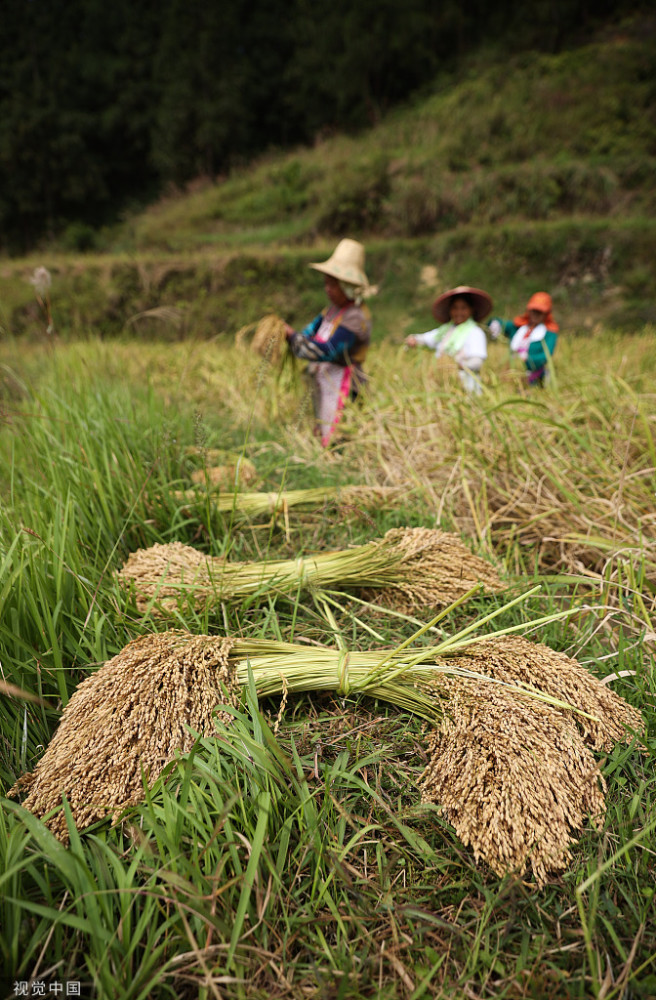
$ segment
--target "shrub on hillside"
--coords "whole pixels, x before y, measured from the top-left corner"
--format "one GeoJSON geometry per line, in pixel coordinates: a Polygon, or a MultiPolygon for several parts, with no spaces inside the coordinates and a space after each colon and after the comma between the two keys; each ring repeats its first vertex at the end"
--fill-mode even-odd
{"type": "Polygon", "coordinates": [[[387,157],[380,156],[364,163],[344,164],[331,172],[321,193],[318,208],[317,225],[319,230],[340,235],[378,228],[383,220],[385,202],[390,190],[390,182],[387,157]]]}
{"type": "Polygon", "coordinates": [[[404,236],[418,236],[441,230],[448,229],[464,219],[464,213],[452,191],[446,189],[444,182],[436,179],[428,179],[420,175],[399,178],[395,183],[388,204],[388,216],[390,228],[394,234],[404,236]]]}

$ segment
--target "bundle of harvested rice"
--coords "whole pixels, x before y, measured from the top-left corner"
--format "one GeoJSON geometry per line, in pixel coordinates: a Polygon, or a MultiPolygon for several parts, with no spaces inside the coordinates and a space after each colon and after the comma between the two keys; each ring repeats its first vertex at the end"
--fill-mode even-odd
{"type": "MultiPolygon", "coordinates": [[[[383,504],[388,504],[408,494],[406,489],[398,487],[347,485],[273,492],[244,492],[212,493],[208,496],[212,506],[219,512],[236,512],[245,516],[253,517],[274,515],[281,511],[297,506],[314,507],[330,502],[339,507],[341,512],[348,512],[350,508],[356,511],[383,504]]],[[[174,494],[177,499],[188,502],[207,503],[208,493],[192,489],[174,494]]]]}
{"type": "Polygon", "coordinates": [[[247,460],[237,460],[237,462],[214,466],[207,466],[194,470],[190,477],[193,483],[203,486],[230,490],[243,485],[249,485],[257,479],[257,475],[254,465],[247,460]]]}
{"type": "MultiPolygon", "coordinates": [[[[34,772],[21,777],[8,793],[9,797],[27,791],[23,806],[44,820],[54,834],[65,843],[69,836],[61,798],[65,794],[76,826],[81,829],[108,815],[115,819],[124,808],[144,800],[144,782],[151,786],[166,765],[193,746],[194,733],[213,733],[212,714],[218,705],[235,703],[235,692],[247,683],[249,668],[253,672],[259,694],[277,694],[285,690],[332,689],[348,691],[351,674],[355,684],[370,676],[372,666],[380,662],[380,654],[356,654],[349,670],[348,659],[334,649],[315,649],[273,641],[232,640],[219,636],[194,636],[185,632],[171,631],[137,638],[78,686],[63,713],[58,729],[34,772]]],[[[421,695],[410,689],[408,707],[421,703],[421,695]]],[[[218,714],[225,723],[231,718],[225,711],[218,714]]]]}
{"type": "Polygon", "coordinates": [[[204,486],[232,490],[237,487],[250,485],[257,480],[257,472],[254,463],[242,455],[217,448],[203,450],[195,446],[190,446],[185,449],[185,454],[190,460],[197,459],[202,461],[202,466],[193,470],[190,477],[193,483],[199,484],[204,486]]]}
{"type": "Polygon", "coordinates": [[[275,364],[281,361],[287,352],[286,324],[280,317],[274,314],[269,314],[261,319],[257,325],[251,343],[251,348],[270,361],[275,364]]]}
{"type": "MultiPolygon", "coordinates": [[[[228,660],[232,640],[221,638],[208,642],[207,638],[169,632],[163,635],[148,635],[135,640],[80,684],[64,710],[60,724],[46,752],[33,773],[23,776],[7,794],[14,795],[27,788],[28,794],[22,805],[42,818],[60,805],[65,794],[76,826],[82,828],[109,814],[116,817],[125,807],[143,800],[143,781],[151,785],[167,764],[194,745],[194,733],[215,732],[212,719],[218,705],[235,702],[238,686],[228,660]]],[[[69,840],[65,816],[61,809],[46,821],[53,833],[63,841],[69,840]]],[[[226,722],[231,716],[220,713],[226,722]]]]}
{"type": "Polygon", "coordinates": [[[292,593],[307,587],[335,585],[368,588],[376,603],[407,609],[447,606],[481,583],[487,591],[499,591],[502,587],[496,568],[470,552],[457,536],[436,529],[404,528],[389,530],[383,538],[351,549],[288,560],[236,563],[198,554],[196,550],[175,543],[171,563],[161,570],[168,546],[159,545],[132,553],[117,576],[124,586],[134,586],[137,608],[142,612],[156,602],[163,609],[175,609],[177,602],[169,596],[177,590],[180,597],[189,597],[196,608],[211,606],[225,600],[236,600],[265,590],[292,593]]]}
{"type": "Polygon", "coordinates": [[[267,314],[256,324],[249,324],[239,330],[236,335],[235,342],[237,346],[241,346],[254,327],[254,331],[251,341],[250,348],[272,363],[277,365],[285,358],[287,351],[286,324],[277,314],[267,314]]]}
{"type": "MultiPolygon", "coordinates": [[[[589,814],[598,821],[603,815],[603,781],[573,721],[580,706],[550,705],[546,694],[538,698],[483,676],[470,674],[471,659],[462,653],[436,657],[435,647],[357,652],[263,640],[244,640],[169,632],[137,639],[80,685],[64,712],[59,729],[33,775],[22,777],[9,794],[29,789],[24,806],[42,818],[58,806],[65,792],[78,827],[109,813],[113,816],[143,797],[142,771],[150,784],[177,752],[189,748],[193,739],[184,725],[207,732],[213,706],[234,702],[234,692],[252,676],[259,696],[311,690],[358,691],[390,702],[443,727],[429,742],[431,760],[420,782],[424,800],[441,802],[458,835],[498,872],[523,868],[530,859],[538,881],[567,862],[570,841],[589,814]]],[[[618,695],[611,692],[602,712],[640,720],[618,695]]],[[[57,836],[67,839],[66,827],[60,812],[45,820],[57,836]]],[[[506,637],[486,639],[492,653],[502,651],[506,637]]],[[[535,665],[551,651],[536,644],[531,660],[535,665]]],[[[565,657],[563,671],[579,665],[565,657]]]]}

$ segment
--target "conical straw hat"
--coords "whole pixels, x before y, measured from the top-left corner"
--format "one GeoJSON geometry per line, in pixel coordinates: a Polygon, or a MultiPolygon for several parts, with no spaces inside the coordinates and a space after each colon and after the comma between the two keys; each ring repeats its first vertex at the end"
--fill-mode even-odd
{"type": "Polygon", "coordinates": [[[473,302],[473,320],[479,321],[489,314],[492,308],[492,299],[485,291],[471,286],[458,286],[440,295],[435,301],[432,309],[434,317],[441,323],[447,323],[450,318],[450,308],[452,299],[467,295],[473,302]]]}
{"type": "Polygon", "coordinates": [[[317,263],[311,263],[309,267],[359,288],[366,288],[370,285],[364,269],[365,263],[365,250],[362,244],[346,237],[340,241],[333,253],[325,262],[317,263]]]}

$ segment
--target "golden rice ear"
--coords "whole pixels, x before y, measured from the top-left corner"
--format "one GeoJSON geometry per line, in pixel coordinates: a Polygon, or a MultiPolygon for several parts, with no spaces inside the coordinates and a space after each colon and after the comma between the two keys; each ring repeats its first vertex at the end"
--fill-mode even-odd
{"type": "Polygon", "coordinates": [[[596,678],[574,659],[543,644],[534,642],[521,636],[500,636],[473,643],[456,659],[461,667],[505,683],[522,685],[579,709],[571,716],[586,744],[596,750],[610,750],[617,742],[630,741],[632,734],[644,730],[644,722],[640,713],[615,692],[596,678]]]}
{"type": "Polygon", "coordinates": [[[187,595],[198,609],[204,605],[210,582],[212,559],[192,547],[176,542],[163,544],[156,544],[146,549],[140,549],[130,554],[125,564],[117,573],[118,581],[126,587],[134,586],[136,604],[139,611],[143,614],[153,600],[164,608],[175,609],[181,597],[187,595]]]}
{"type": "MultiPolygon", "coordinates": [[[[137,638],[78,686],[63,712],[60,724],[33,774],[21,778],[7,794],[15,796],[26,786],[29,792],[22,805],[38,817],[43,817],[62,804],[62,795],[66,796],[78,830],[110,814],[115,820],[125,807],[143,801],[143,779],[151,786],[167,764],[192,748],[195,738],[189,730],[199,733],[214,733],[214,715],[227,724],[233,717],[226,711],[216,713],[217,704],[237,704],[240,687],[230,660],[232,640],[223,637],[193,636],[184,632],[171,631],[137,638]]],[[[68,830],[62,809],[44,822],[61,841],[68,842],[68,830]]]]}
{"type": "Polygon", "coordinates": [[[192,471],[190,477],[194,484],[210,488],[232,491],[253,483],[257,478],[257,473],[252,462],[238,457],[236,461],[230,461],[220,465],[209,465],[192,471]]]}
{"type": "Polygon", "coordinates": [[[569,846],[589,817],[599,827],[605,814],[605,783],[590,751],[585,746],[570,715],[488,684],[483,698],[478,684],[463,680],[440,729],[431,735],[428,745],[429,762],[420,781],[423,802],[438,802],[463,843],[472,847],[475,860],[483,859],[499,877],[512,871],[522,874],[530,862],[537,884],[545,884],[549,872],[563,870],[571,857],[569,846]]]}
{"type": "Polygon", "coordinates": [[[462,597],[479,583],[485,592],[496,592],[504,589],[497,569],[489,562],[471,552],[457,535],[435,529],[418,527],[392,529],[385,534],[382,544],[398,553],[399,561],[396,581],[383,590],[377,588],[366,591],[367,599],[407,614],[423,609],[445,607],[462,597]]]}
{"type": "Polygon", "coordinates": [[[251,343],[251,349],[274,364],[278,364],[287,352],[286,324],[280,317],[274,314],[269,314],[261,319],[257,325],[251,343]]]}

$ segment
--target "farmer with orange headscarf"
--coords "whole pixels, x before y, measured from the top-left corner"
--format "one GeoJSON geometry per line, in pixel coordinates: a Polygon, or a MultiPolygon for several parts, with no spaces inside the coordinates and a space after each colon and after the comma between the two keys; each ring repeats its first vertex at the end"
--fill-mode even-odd
{"type": "Polygon", "coordinates": [[[545,385],[549,376],[549,364],[557,343],[559,327],[552,316],[552,299],[548,293],[541,291],[533,294],[527,304],[525,313],[515,317],[513,321],[494,318],[488,325],[493,337],[498,337],[501,332],[510,340],[510,349],[524,361],[529,384],[545,385]]]}

